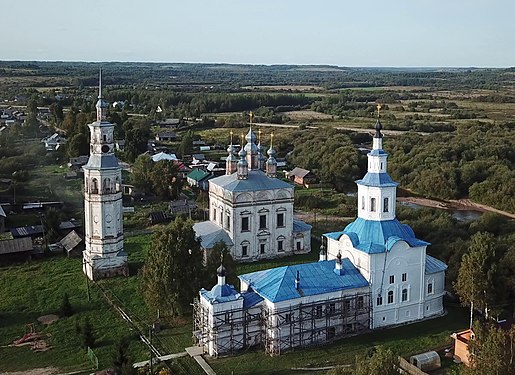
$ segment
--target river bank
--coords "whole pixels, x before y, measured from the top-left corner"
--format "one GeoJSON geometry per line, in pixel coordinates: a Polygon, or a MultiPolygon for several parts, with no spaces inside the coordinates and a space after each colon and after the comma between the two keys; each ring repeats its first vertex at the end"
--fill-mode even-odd
{"type": "Polygon", "coordinates": [[[448,210],[469,211],[474,211],[482,213],[485,212],[493,212],[515,220],[515,214],[504,211],[485,205],[473,202],[469,199],[464,199],[444,201],[440,201],[419,197],[398,197],[396,200],[402,204],[413,204],[426,207],[448,210]]]}

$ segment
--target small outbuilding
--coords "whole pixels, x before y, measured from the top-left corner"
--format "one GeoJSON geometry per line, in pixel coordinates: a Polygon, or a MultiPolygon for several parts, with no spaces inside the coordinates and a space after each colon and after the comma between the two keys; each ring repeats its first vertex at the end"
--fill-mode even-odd
{"type": "Polygon", "coordinates": [[[418,368],[423,371],[431,371],[439,369],[441,366],[441,361],[440,357],[438,353],[434,351],[428,351],[430,352],[423,353],[416,355],[410,357],[410,363],[418,368]]]}
{"type": "Polygon", "coordinates": [[[316,177],[311,171],[301,168],[297,167],[290,171],[287,175],[288,179],[296,183],[297,184],[305,186],[316,182],[316,177]]]}

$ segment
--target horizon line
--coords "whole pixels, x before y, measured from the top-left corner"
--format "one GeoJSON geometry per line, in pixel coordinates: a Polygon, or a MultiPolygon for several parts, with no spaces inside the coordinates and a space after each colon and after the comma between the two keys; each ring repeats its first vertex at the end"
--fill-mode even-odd
{"type": "Polygon", "coordinates": [[[509,66],[495,66],[465,65],[461,66],[451,65],[384,65],[380,66],[364,65],[339,65],[331,63],[255,63],[233,62],[205,62],[177,61],[145,61],[141,60],[137,61],[131,60],[50,60],[15,59],[0,59],[0,62],[18,62],[63,63],[88,63],[93,64],[116,63],[126,63],[165,64],[189,64],[193,65],[197,64],[216,65],[269,66],[311,66],[332,67],[350,69],[358,69],[362,68],[377,69],[506,69],[515,68],[515,65],[509,66]]]}

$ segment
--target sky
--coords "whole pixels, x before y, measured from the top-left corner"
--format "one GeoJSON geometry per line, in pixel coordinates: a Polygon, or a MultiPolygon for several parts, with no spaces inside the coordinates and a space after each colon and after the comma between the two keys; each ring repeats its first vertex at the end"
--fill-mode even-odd
{"type": "Polygon", "coordinates": [[[0,44],[0,60],[99,61],[182,62],[265,64],[323,64],[358,67],[515,67],[515,0],[368,0],[364,1],[332,0],[145,0],[2,0],[2,36],[0,44]]]}

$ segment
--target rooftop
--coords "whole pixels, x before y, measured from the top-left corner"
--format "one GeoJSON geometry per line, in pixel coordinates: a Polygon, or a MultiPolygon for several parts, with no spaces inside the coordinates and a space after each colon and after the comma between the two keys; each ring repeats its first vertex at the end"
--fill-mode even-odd
{"type": "Polygon", "coordinates": [[[431,274],[445,271],[448,267],[445,263],[429,255],[426,255],[425,268],[425,274],[431,274]]]}
{"type": "Polygon", "coordinates": [[[363,185],[375,187],[393,187],[398,186],[398,183],[392,180],[388,173],[374,173],[368,172],[361,180],[357,180],[356,183],[359,185],[363,185]]]}
{"type": "Polygon", "coordinates": [[[211,175],[210,173],[200,169],[193,169],[186,177],[194,180],[197,181],[197,182],[202,180],[211,175]]]}
{"type": "Polygon", "coordinates": [[[230,175],[224,175],[211,179],[209,183],[217,185],[229,191],[236,192],[242,192],[266,190],[291,189],[292,185],[276,178],[269,177],[263,172],[259,170],[249,170],[247,179],[238,179],[237,172],[230,175]]]}
{"type": "Polygon", "coordinates": [[[400,223],[397,219],[382,221],[366,220],[361,218],[357,218],[342,231],[323,234],[328,238],[338,240],[344,234],[348,235],[352,241],[353,247],[369,254],[379,253],[389,251],[395,243],[401,240],[407,242],[411,247],[424,246],[430,245],[428,242],[417,239],[413,231],[409,225],[400,223]]]}
{"type": "Polygon", "coordinates": [[[370,284],[364,278],[347,257],[342,260],[343,275],[339,275],[334,272],[335,264],[335,260],[301,264],[286,266],[259,271],[238,276],[240,280],[245,281],[258,295],[274,303],[303,297],[341,291],[350,289],[366,287],[370,284]],[[300,278],[299,289],[295,288],[295,282],[297,271],[299,272],[300,278]]]}
{"type": "Polygon", "coordinates": [[[206,249],[210,249],[217,243],[221,241],[225,242],[229,246],[233,246],[233,243],[228,234],[221,228],[215,224],[210,221],[195,223],[193,226],[196,236],[200,238],[202,248],[206,249]]]}

